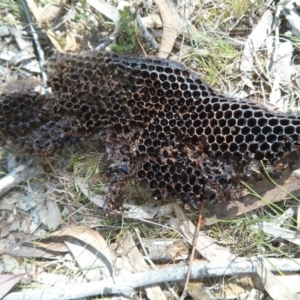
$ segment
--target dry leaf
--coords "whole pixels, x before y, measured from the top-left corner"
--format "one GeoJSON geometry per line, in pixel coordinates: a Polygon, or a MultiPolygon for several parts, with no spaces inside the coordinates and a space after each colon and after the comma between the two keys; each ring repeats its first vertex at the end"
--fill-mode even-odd
{"type": "Polygon", "coordinates": [[[20,242],[10,246],[8,249],[3,249],[5,250],[0,251],[0,255],[6,253],[13,256],[18,257],[39,258],[55,258],[58,256],[56,252],[58,250],[52,250],[51,247],[44,247],[40,249],[36,247],[34,243],[30,242],[20,242]]]}
{"type": "Polygon", "coordinates": [[[22,273],[24,274],[15,275],[9,274],[0,274],[0,299],[1,299],[11,290],[26,273],[22,273]]]}
{"type": "MultiPolygon", "coordinates": [[[[62,48],[55,37],[55,33],[50,29],[46,28],[44,28],[44,32],[46,33],[48,37],[51,41],[53,45],[59,53],[60,52],[64,52],[62,48]]],[[[36,20],[38,20],[41,18],[41,14],[34,0],[27,0],[27,4],[30,9],[36,20]]],[[[40,25],[42,25],[41,23],[40,25]]]]}
{"type": "Polygon", "coordinates": [[[163,33],[160,48],[157,56],[160,58],[167,58],[172,50],[176,39],[179,32],[183,26],[183,20],[179,15],[174,5],[174,3],[169,0],[154,0],[154,1],[158,8],[163,22],[163,33]]]}
{"type": "MultiPolygon", "coordinates": [[[[138,205],[132,205],[124,203],[123,206],[125,210],[123,216],[124,218],[141,219],[150,219],[157,218],[162,216],[171,214],[173,210],[173,204],[155,207],[143,205],[136,206],[138,205]]],[[[104,204],[104,197],[99,195],[95,195],[91,196],[88,190],[84,185],[84,183],[79,180],[78,179],[77,183],[84,195],[92,202],[98,206],[102,208],[104,204]]]]}
{"type": "MultiPolygon", "coordinates": [[[[261,200],[254,196],[250,194],[247,195],[238,200],[233,201],[219,204],[210,211],[206,216],[206,224],[209,225],[216,223],[218,220],[234,218],[235,217],[272,203],[284,200],[290,197],[286,193],[290,193],[296,196],[300,196],[300,179],[296,176],[292,174],[290,168],[288,168],[282,172],[282,176],[280,179],[276,179],[277,184],[279,184],[282,188],[276,187],[266,178],[258,182],[252,187],[255,192],[265,200],[261,200]]],[[[295,168],[299,168],[299,161],[294,166],[295,168]]]]}
{"type": "Polygon", "coordinates": [[[62,219],[60,211],[58,205],[51,200],[47,200],[46,204],[47,206],[47,213],[46,217],[47,221],[47,225],[49,230],[57,228],[57,226],[61,224],[62,223],[62,219]]]}
{"type": "MultiPolygon", "coordinates": [[[[196,249],[202,256],[210,262],[222,262],[229,259],[234,259],[234,255],[230,253],[228,249],[218,246],[215,242],[215,240],[207,236],[204,232],[200,231],[198,234],[196,249]]],[[[190,220],[186,216],[180,206],[174,203],[174,209],[176,216],[178,220],[179,226],[183,234],[190,244],[192,244],[195,231],[196,228],[190,220]]]]}
{"type": "Polygon", "coordinates": [[[265,289],[270,296],[273,300],[299,300],[299,296],[295,293],[289,288],[288,288],[283,284],[267,269],[262,261],[257,262],[257,272],[263,283],[265,289]]]}
{"type": "MultiPolygon", "coordinates": [[[[105,16],[109,19],[113,21],[114,23],[118,22],[119,18],[118,8],[104,1],[98,0],[87,0],[87,4],[88,3],[95,9],[105,16]]],[[[123,2],[125,2],[124,0],[123,2]]]]}
{"type": "Polygon", "coordinates": [[[93,281],[102,279],[113,275],[112,274],[111,253],[109,247],[103,237],[95,231],[88,228],[78,227],[72,227],[52,233],[50,236],[55,237],[60,237],[66,244],[77,262],[82,269],[84,273],[88,280],[93,281]]]}
{"type": "Polygon", "coordinates": [[[300,275],[296,273],[292,274],[284,274],[284,276],[279,275],[275,275],[275,276],[280,282],[282,284],[288,288],[294,293],[300,293],[300,275]]]}
{"type": "Polygon", "coordinates": [[[190,282],[188,285],[188,294],[195,300],[213,300],[215,299],[211,294],[209,290],[205,286],[202,282],[190,282]]]}
{"type": "Polygon", "coordinates": [[[253,62],[256,50],[259,50],[262,45],[271,32],[274,28],[274,16],[272,10],[267,10],[262,16],[260,20],[251,33],[248,38],[245,44],[243,55],[240,65],[240,72],[251,72],[253,68],[253,62]]]}
{"type": "Polygon", "coordinates": [[[188,259],[189,253],[189,248],[188,244],[181,239],[162,238],[148,239],[144,238],[142,240],[150,258],[154,261],[159,261],[161,262],[166,261],[166,262],[178,260],[183,260],[188,259]]]}
{"type": "MultiPolygon", "coordinates": [[[[128,231],[122,238],[122,244],[124,253],[129,259],[129,260],[136,272],[149,270],[150,269],[148,265],[137,248],[130,233],[128,231]]],[[[149,299],[154,300],[166,299],[166,297],[159,286],[158,285],[156,286],[146,287],[146,292],[149,299]]]]}

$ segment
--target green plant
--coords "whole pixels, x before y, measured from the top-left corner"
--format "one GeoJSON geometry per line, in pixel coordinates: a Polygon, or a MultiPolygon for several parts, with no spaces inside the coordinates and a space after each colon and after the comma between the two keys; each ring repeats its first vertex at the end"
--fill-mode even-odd
{"type": "Polygon", "coordinates": [[[228,1],[229,7],[231,6],[232,11],[233,15],[236,19],[240,19],[253,5],[251,1],[249,0],[231,0],[233,1],[228,1]]]}
{"type": "Polygon", "coordinates": [[[119,13],[120,17],[119,22],[119,33],[120,35],[118,39],[116,44],[111,44],[110,47],[112,50],[120,54],[123,54],[130,51],[134,49],[136,45],[136,30],[134,24],[132,23],[136,18],[136,12],[132,13],[128,7],[125,7],[124,10],[120,10],[119,13]]]}

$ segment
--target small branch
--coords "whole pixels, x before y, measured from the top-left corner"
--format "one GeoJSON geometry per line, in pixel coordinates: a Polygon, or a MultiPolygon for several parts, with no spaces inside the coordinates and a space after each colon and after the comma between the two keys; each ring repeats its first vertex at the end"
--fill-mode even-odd
{"type": "Polygon", "coordinates": [[[14,187],[18,185],[25,179],[28,177],[28,168],[27,166],[22,164],[18,166],[10,172],[10,173],[0,180],[0,196],[4,194],[8,191],[14,187]]]}
{"type": "Polygon", "coordinates": [[[104,49],[112,43],[118,38],[120,33],[119,32],[119,22],[116,22],[115,24],[115,28],[113,32],[108,36],[107,37],[100,41],[100,44],[94,49],[102,50],[104,49]]]}
{"type": "Polygon", "coordinates": [[[28,9],[28,6],[25,0],[21,0],[22,5],[27,18],[30,30],[30,32],[32,36],[34,46],[37,54],[37,58],[41,72],[42,81],[43,83],[43,87],[45,91],[46,94],[47,92],[47,76],[45,72],[43,71],[44,59],[44,53],[40,44],[38,36],[34,28],[31,16],[28,9]]]}
{"type": "Polygon", "coordinates": [[[150,43],[151,47],[156,50],[159,49],[159,44],[156,42],[155,37],[152,36],[148,31],[146,27],[143,23],[139,14],[137,14],[136,19],[137,25],[141,30],[142,34],[146,40],[150,43]]]}
{"type": "Polygon", "coordinates": [[[201,226],[204,222],[203,216],[204,204],[203,205],[202,203],[201,208],[198,218],[197,226],[195,230],[193,239],[192,250],[189,261],[189,267],[186,278],[184,288],[182,293],[181,300],[182,300],[185,298],[188,288],[188,286],[190,278],[192,265],[194,258],[195,252],[198,236],[201,226]]]}
{"type": "MultiPolygon", "coordinates": [[[[150,265],[151,265],[152,269],[157,269],[157,268],[149,256],[147,252],[141,237],[138,229],[134,228],[136,234],[141,246],[145,256],[145,260],[147,260],[150,265]]],[[[170,285],[170,284],[166,282],[165,284],[168,289],[173,296],[175,300],[179,299],[179,297],[174,290],[170,285]]]]}
{"type": "MultiPolygon", "coordinates": [[[[64,300],[88,297],[99,295],[110,295],[115,294],[132,295],[136,288],[167,282],[177,281],[185,279],[188,271],[188,266],[173,266],[162,269],[136,273],[135,274],[106,279],[98,282],[92,282],[84,284],[69,285],[65,285],[61,287],[55,287],[47,288],[37,291],[18,292],[12,293],[3,298],[3,300],[36,300],[34,299],[44,300],[64,299],[64,300]]],[[[270,271],[275,272],[281,271],[284,272],[300,272],[300,259],[272,259],[264,260],[261,258],[241,258],[239,259],[231,260],[224,262],[201,264],[198,265],[194,264],[191,269],[191,279],[196,279],[220,276],[235,276],[235,275],[256,273],[257,267],[257,263],[263,260],[264,264],[270,271]]]]}

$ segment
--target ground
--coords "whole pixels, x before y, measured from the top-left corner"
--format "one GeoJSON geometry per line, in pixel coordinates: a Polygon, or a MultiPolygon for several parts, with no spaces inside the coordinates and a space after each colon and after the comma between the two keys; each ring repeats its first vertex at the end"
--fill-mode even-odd
{"type": "MultiPolygon", "coordinates": [[[[205,206],[203,215],[206,220],[204,225],[197,221],[199,212],[175,199],[156,201],[141,187],[127,185],[124,190],[125,212],[117,216],[106,215],[101,208],[106,185],[104,149],[100,142],[82,141],[49,157],[34,157],[18,154],[5,147],[1,148],[0,213],[0,299],[7,291],[20,293],[7,295],[4,299],[16,299],[25,295],[22,293],[49,287],[50,300],[55,298],[63,285],[63,299],[85,298],[102,299],[101,294],[117,293],[101,290],[101,286],[112,288],[111,274],[120,284],[119,292],[137,299],[261,299],[290,299],[298,297],[300,277],[290,271],[299,271],[298,206],[299,185],[298,164],[286,169],[279,179],[265,178],[257,184],[245,183],[245,190],[238,200],[214,206],[205,206]],[[187,290],[186,296],[182,296],[187,272],[178,268],[189,264],[192,248],[196,249],[192,264],[196,268],[214,269],[210,263],[219,265],[220,272],[198,277],[193,272],[187,290]],[[233,265],[230,273],[223,273],[238,259],[250,261],[256,269],[246,275],[233,265]],[[153,282],[149,273],[144,281],[132,276],[151,269],[159,269],[153,282]],[[170,265],[179,275],[168,280],[162,276],[170,265]],[[267,271],[271,268],[269,262],[282,275],[285,270],[285,276],[276,276],[267,271]],[[197,241],[193,241],[197,223],[201,228],[197,241]],[[87,284],[100,281],[97,291],[87,284]],[[146,286],[170,280],[169,285],[146,286]],[[77,291],[73,285],[65,289],[66,283],[78,285],[77,291]],[[280,267],[285,258],[287,263],[285,269],[280,267]]],[[[55,51],[77,54],[81,51],[97,47],[123,54],[138,56],[159,56],[182,62],[221,93],[263,103],[272,109],[297,112],[299,104],[299,48],[300,30],[297,26],[299,2],[280,3],[257,1],[206,1],[201,4],[196,1],[184,1],[174,4],[170,1],[99,2],[91,1],[38,1],[27,1],[40,49],[36,52],[25,9],[20,3],[9,0],[0,0],[0,93],[23,88],[21,84],[16,85],[16,79],[31,79],[33,83],[42,82],[39,63],[42,54],[46,59],[55,51]],[[150,37],[145,34],[147,26],[150,37]]]]}

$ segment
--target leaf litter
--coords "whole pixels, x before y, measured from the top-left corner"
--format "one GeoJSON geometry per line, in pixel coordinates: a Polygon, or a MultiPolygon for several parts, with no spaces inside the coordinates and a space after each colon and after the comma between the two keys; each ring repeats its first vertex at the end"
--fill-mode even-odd
{"type": "MultiPolygon", "coordinates": [[[[154,202],[129,187],[123,216],[110,218],[102,214],[104,177],[97,144],[82,144],[61,152],[55,159],[20,159],[12,156],[7,162],[16,161],[11,168],[5,165],[7,154],[1,151],[1,162],[4,172],[0,185],[1,200],[0,204],[1,256],[1,276],[7,276],[9,284],[0,283],[6,293],[20,280],[36,289],[31,279],[44,286],[62,286],[71,282],[89,283],[106,280],[113,280],[136,273],[150,271],[152,264],[141,253],[141,243],[131,232],[133,227],[140,227],[142,235],[150,243],[158,238],[167,250],[170,236],[175,242],[185,242],[184,246],[179,247],[177,255],[170,255],[168,263],[172,264],[175,271],[187,262],[186,251],[190,251],[191,238],[196,228],[192,223],[195,213],[187,208],[186,213],[176,204],[154,202]],[[174,230],[165,221],[175,215],[174,230]],[[34,258],[32,263],[25,260],[17,260],[15,258],[34,258]],[[134,204],[137,197],[142,203],[134,204]],[[13,271],[21,275],[8,275],[13,271]]],[[[245,83],[239,86],[246,94],[265,102],[269,100],[283,111],[297,111],[299,95],[296,88],[299,77],[299,47],[293,38],[299,38],[299,27],[298,2],[280,1],[276,4],[271,1],[272,9],[265,8],[263,3],[250,6],[238,17],[239,8],[233,6],[234,18],[224,3],[206,1],[200,6],[194,0],[189,9],[185,0],[176,7],[170,0],[160,1],[138,1],[138,5],[123,1],[117,8],[111,1],[103,2],[109,10],[103,11],[103,6],[87,7],[86,11],[78,1],[68,7],[66,1],[48,3],[43,7],[31,1],[26,1],[31,12],[54,48],[61,52],[79,51],[81,43],[90,44],[84,40],[92,29],[98,27],[103,34],[97,44],[102,45],[118,36],[118,8],[130,7],[131,11],[138,11],[145,27],[152,28],[151,37],[160,41],[160,54],[182,60],[193,69],[197,64],[197,72],[210,74],[207,66],[198,64],[202,57],[211,63],[216,49],[212,47],[216,41],[201,39],[195,32],[197,27],[211,34],[221,28],[226,35],[226,43],[230,40],[236,45],[244,45],[243,49],[237,47],[241,55],[240,61],[236,63],[242,73],[233,75],[224,65],[220,68],[218,88],[231,90],[239,76],[245,83]],[[210,11],[221,12],[213,25],[204,22],[199,15],[212,17],[210,11]],[[230,35],[232,31],[241,32],[246,28],[250,30],[248,37],[230,35]],[[259,17],[253,18],[253,11],[258,12],[259,17]],[[108,23],[113,21],[115,29],[108,23]]],[[[196,249],[198,253],[193,264],[209,262],[228,262],[227,267],[238,261],[233,247],[228,248],[218,245],[225,241],[212,232],[226,219],[236,220],[247,213],[254,224],[251,228],[265,234],[265,240],[280,240],[278,248],[281,252],[277,252],[271,241],[269,247],[273,250],[268,252],[255,240],[258,257],[268,256],[297,257],[299,250],[289,254],[290,243],[297,243],[298,210],[293,209],[293,220],[279,225],[264,221],[265,216],[275,217],[284,215],[283,202],[298,208],[298,202],[290,202],[291,194],[299,195],[299,176],[284,174],[277,181],[280,187],[265,179],[252,189],[258,194],[248,191],[234,202],[221,204],[205,214],[207,224],[199,234],[196,249]],[[278,201],[276,212],[267,206],[278,201]]],[[[40,71],[30,38],[20,23],[21,18],[15,10],[4,11],[0,3],[0,11],[3,21],[0,25],[0,80],[8,84],[18,78],[38,78],[40,71]]],[[[281,299],[296,299],[298,291],[286,287],[283,277],[270,273],[271,267],[264,261],[258,260],[253,263],[256,267],[255,271],[247,269],[261,283],[242,285],[243,274],[235,283],[227,277],[219,279],[225,272],[214,275],[215,284],[208,280],[190,283],[190,295],[194,300],[199,296],[191,291],[209,286],[213,296],[238,297],[243,295],[248,299],[260,293],[266,293],[275,299],[280,295],[281,299]],[[227,286],[237,286],[233,295],[227,286]]],[[[168,297],[179,299],[182,286],[174,281],[171,286],[140,289],[140,298],[161,299],[168,297]]],[[[285,268],[277,261],[271,265],[283,271],[300,271],[291,259],[285,262],[285,268]]],[[[119,288],[119,292],[132,297],[135,291],[125,279],[125,289],[119,288]]],[[[151,50],[138,34],[136,38],[144,54],[151,50]]],[[[290,277],[290,282],[298,282],[299,276],[293,273],[290,277]]],[[[154,260],[157,267],[166,268],[156,256],[154,260]]],[[[50,294],[44,299],[55,299],[55,294],[50,294]]],[[[99,288],[98,294],[108,292],[99,288]]],[[[239,3],[232,1],[232,6],[239,3]]],[[[161,261],[166,261],[162,254],[161,261]]]]}

